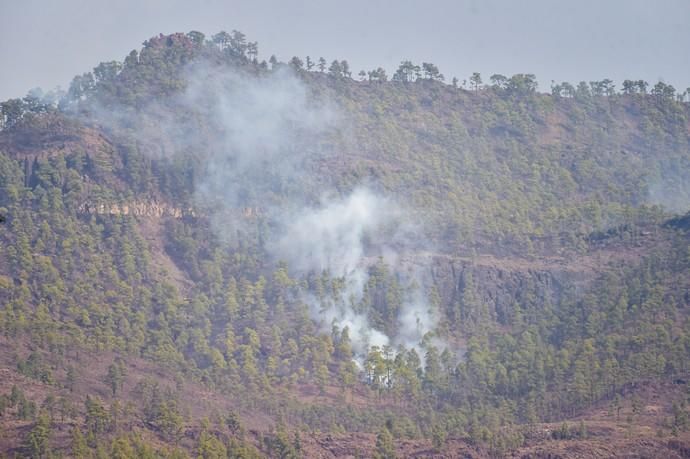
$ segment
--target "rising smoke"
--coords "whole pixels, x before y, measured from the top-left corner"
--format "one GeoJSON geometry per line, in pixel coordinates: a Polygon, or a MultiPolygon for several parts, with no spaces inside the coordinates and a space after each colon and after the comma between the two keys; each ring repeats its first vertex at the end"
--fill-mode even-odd
{"type": "MultiPolygon", "coordinates": [[[[391,199],[360,185],[344,197],[332,191],[322,192],[318,203],[312,203],[297,190],[293,190],[286,201],[279,203],[261,203],[261,208],[274,223],[276,236],[267,241],[266,248],[275,259],[286,260],[292,271],[299,274],[324,271],[344,281],[342,300],[323,305],[314,295],[305,294],[303,299],[308,305],[312,316],[326,332],[334,325],[341,329],[348,327],[355,354],[363,356],[371,345],[383,346],[390,343],[418,348],[421,338],[436,327],[436,316],[428,307],[421,289],[414,289],[404,301],[399,319],[400,336],[390,337],[371,326],[365,314],[354,310],[353,304],[361,299],[367,279],[366,257],[385,255],[388,260],[396,259],[395,249],[386,241],[403,241],[407,236],[402,229],[410,227],[405,221],[405,212],[391,199]]],[[[204,70],[192,76],[185,98],[191,105],[211,108],[214,118],[222,124],[223,146],[209,163],[208,173],[200,183],[199,194],[206,200],[222,197],[221,215],[247,203],[244,188],[235,184],[246,184],[246,177],[252,177],[252,187],[280,187],[306,183],[305,164],[307,159],[316,159],[324,154],[309,144],[325,131],[337,129],[344,121],[328,101],[313,102],[303,82],[289,70],[283,69],[261,77],[204,70]]],[[[216,227],[222,232],[233,226],[219,218],[216,227]]]]}
{"type": "Polygon", "coordinates": [[[268,219],[280,224],[280,214],[297,212],[309,198],[304,186],[308,183],[304,169],[308,159],[319,155],[318,146],[311,141],[326,131],[335,129],[337,125],[336,111],[328,102],[311,99],[304,84],[286,67],[261,75],[247,74],[235,69],[221,69],[198,63],[189,69],[188,80],[189,84],[180,102],[185,108],[201,112],[201,118],[210,120],[214,141],[206,148],[205,171],[197,184],[196,195],[198,203],[206,208],[213,208],[211,215],[217,233],[224,240],[232,240],[237,231],[243,229],[244,221],[238,217],[237,210],[245,208],[259,209],[268,219]]]}
{"type": "Polygon", "coordinates": [[[690,171],[690,165],[683,165],[686,167],[670,167],[662,168],[658,178],[650,180],[651,182],[648,188],[648,199],[650,203],[661,206],[666,210],[673,213],[684,214],[690,211],[690,171]]]}
{"type": "Polygon", "coordinates": [[[373,191],[377,184],[360,185],[344,195],[321,183],[314,187],[319,192],[309,191],[310,177],[308,170],[310,162],[327,159],[315,139],[344,128],[347,123],[332,103],[317,96],[287,67],[256,75],[234,68],[197,62],[187,67],[187,88],[179,97],[135,110],[92,107],[91,114],[103,124],[144,127],[127,133],[157,155],[172,156],[180,152],[201,152],[206,168],[196,182],[196,201],[206,211],[219,238],[231,243],[247,224],[240,214],[241,209],[258,208],[273,228],[264,246],[275,261],[286,261],[293,274],[304,275],[310,272],[325,272],[342,280],[345,285],[341,300],[325,303],[307,292],[302,299],[309,307],[312,318],[327,332],[334,325],[341,329],[348,326],[355,354],[361,359],[372,345],[402,345],[419,350],[419,342],[436,327],[436,315],[429,307],[422,287],[408,289],[398,319],[399,336],[389,336],[372,327],[366,315],[353,307],[362,297],[368,274],[367,260],[381,256],[394,265],[399,258],[397,248],[406,246],[418,231],[411,225],[405,211],[384,193],[373,191]]]}
{"type": "Polygon", "coordinates": [[[318,207],[304,209],[286,222],[285,232],[272,246],[272,252],[289,261],[291,266],[299,272],[328,272],[333,276],[344,279],[343,300],[331,305],[322,305],[313,295],[305,298],[314,318],[318,320],[324,329],[333,324],[342,329],[348,326],[355,353],[361,355],[365,353],[368,345],[384,346],[389,343],[389,338],[380,331],[373,329],[364,314],[355,312],[350,303],[361,299],[367,277],[366,267],[363,262],[365,254],[364,240],[367,235],[381,230],[382,226],[391,220],[390,203],[366,189],[359,188],[343,199],[324,198],[318,207]]]}
{"type": "MultiPolygon", "coordinates": [[[[305,208],[285,221],[285,230],[279,238],[271,244],[270,251],[282,259],[289,260],[291,267],[299,272],[326,272],[344,281],[344,288],[337,302],[324,304],[312,294],[304,297],[314,317],[325,331],[334,325],[341,329],[348,327],[355,354],[362,357],[370,346],[399,345],[421,351],[420,344],[427,334],[436,328],[437,318],[420,287],[412,287],[404,299],[398,319],[398,336],[390,337],[371,326],[365,314],[356,312],[352,305],[360,301],[367,281],[367,260],[380,256],[393,263],[400,258],[390,242],[398,244],[409,236],[403,233],[406,227],[405,214],[395,202],[360,186],[344,198],[323,197],[319,206],[305,208]],[[377,235],[387,234],[385,241],[377,235]]],[[[413,280],[422,280],[424,275],[415,269],[413,280]]],[[[397,273],[403,278],[410,277],[397,273]]]]}

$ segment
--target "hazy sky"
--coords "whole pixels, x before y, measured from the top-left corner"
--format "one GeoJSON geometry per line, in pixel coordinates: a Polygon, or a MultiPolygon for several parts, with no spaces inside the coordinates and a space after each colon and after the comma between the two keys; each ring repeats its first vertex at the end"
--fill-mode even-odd
{"type": "Polygon", "coordinates": [[[120,60],[132,49],[139,49],[143,41],[159,33],[199,30],[209,35],[221,30],[241,30],[253,41],[259,41],[260,59],[275,53],[280,60],[288,60],[292,55],[347,59],[354,71],[382,66],[392,72],[402,59],[435,62],[448,79],[457,76],[461,81],[477,70],[487,79],[492,74],[535,73],[543,90],[548,90],[551,80],[577,82],[611,77],[619,84],[625,78],[643,79],[653,82],[662,79],[682,90],[690,86],[690,0],[567,0],[394,0],[303,0],[254,0],[250,1],[220,0],[0,0],[0,100],[24,95],[33,87],[52,88],[60,84],[65,89],[74,75],[90,70],[101,61],[120,60]]]}

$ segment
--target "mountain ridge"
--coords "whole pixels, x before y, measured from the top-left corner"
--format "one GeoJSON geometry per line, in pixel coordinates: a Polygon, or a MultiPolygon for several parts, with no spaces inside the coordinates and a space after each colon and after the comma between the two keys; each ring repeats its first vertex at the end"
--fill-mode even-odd
{"type": "Polygon", "coordinates": [[[194,33],[154,37],[120,63],[105,63],[77,78],[61,102],[42,104],[27,97],[9,119],[5,102],[0,142],[0,213],[8,218],[0,233],[0,321],[4,341],[0,420],[11,435],[0,443],[2,454],[47,456],[49,445],[65,456],[180,457],[342,457],[357,456],[476,457],[608,454],[641,448],[660,457],[680,456],[688,447],[687,382],[690,350],[688,231],[661,204],[682,207],[688,200],[690,109],[663,86],[654,94],[596,94],[597,84],[571,96],[539,94],[527,74],[468,91],[436,81],[437,75],[413,80],[353,82],[339,60],[329,72],[308,72],[296,61],[269,64],[256,61],[256,45],[237,34],[204,39],[194,33]],[[314,269],[313,258],[343,245],[362,256],[341,275],[337,263],[314,269]],[[358,354],[357,322],[386,335],[390,343],[358,354]],[[291,240],[304,254],[281,251],[282,235],[305,221],[306,244],[291,240]],[[214,401],[201,408],[201,392],[214,401]],[[660,409],[643,411],[661,400],[660,409]]]}

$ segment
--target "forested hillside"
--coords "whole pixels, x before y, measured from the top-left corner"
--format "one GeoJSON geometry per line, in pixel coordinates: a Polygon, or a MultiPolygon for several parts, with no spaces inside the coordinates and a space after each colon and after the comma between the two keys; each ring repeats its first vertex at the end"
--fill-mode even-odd
{"type": "Polygon", "coordinates": [[[632,455],[686,458],[690,447],[690,223],[690,95],[663,83],[626,80],[619,92],[610,80],[554,85],[548,93],[539,91],[534,74],[471,76],[469,87],[454,78],[447,84],[434,64],[404,62],[390,80],[381,67],[353,76],[346,60],[259,60],[258,44],[236,31],[208,37],[192,32],[151,38],[120,62],[106,62],[75,78],[66,93],[33,93],[0,104],[0,457],[504,457],[550,457],[632,455]]]}

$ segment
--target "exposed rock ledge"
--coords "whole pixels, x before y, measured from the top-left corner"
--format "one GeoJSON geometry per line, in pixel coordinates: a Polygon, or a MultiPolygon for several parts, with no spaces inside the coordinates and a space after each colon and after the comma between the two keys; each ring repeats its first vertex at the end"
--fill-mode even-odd
{"type": "Polygon", "coordinates": [[[128,215],[148,217],[171,217],[175,218],[192,217],[196,217],[197,215],[193,208],[189,208],[185,209],[171,206],[165,203],[152,201],[136,202],[126,203],[92,203],[86,202],[79,207],[79,212],[87,214],[122,215],[128,215]]]}
{"type": "MultiPolygon", "coordinates": [[[[135,201],[126,203],[99,203],[85,202],[79,208],[79,212],[85,214],[116,215],[128,215],[159,218],[164,217],[171,217],[179,219],[185,217],[197,217],[201,214],[191,207],[187,208],[181,208],[172,206],[166,203],[154,201],[135,201]]],[[[261,217],[265,214],[262,209],[257,207],[246,207],[235,209],[235,213],[241,217],[247,219],[256,219],[261,217]]]]}

